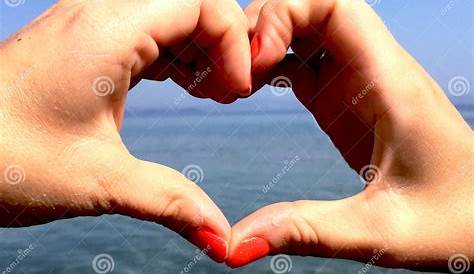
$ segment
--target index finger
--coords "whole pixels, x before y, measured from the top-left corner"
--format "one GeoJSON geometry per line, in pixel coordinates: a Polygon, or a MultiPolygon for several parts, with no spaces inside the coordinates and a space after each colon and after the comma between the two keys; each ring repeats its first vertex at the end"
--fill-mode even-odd
{"type": "MultiPolygon", "coordinates": [[[[229,91],[240,94],[248,95],[251,85],[251,78],[250,45],[248,37],[248,21],[238,3],[234,0],[195,0],[161,1],[155,0],[153,1],[125,1],[119,2],[127,4],[111,6],[118,12],[121,25],[125,20],[133,28],[128,31],[122,30],[120,41],[127,40],[122,37],[130,34],[130,41],[134,41],[131,47],[135,49],[138,59],[132,67],[132,77],[137,76],[163,54],[165,49],[169,49],[187,41],[191,41],[198,47],[196,51],[198,55],[194,61],[197,71],[209,69],[213,72],[200,84],[203,90],[211,90],[216,92],[229,91]]],[[[183,54],[186,50],[187,45],[178,49],[177,55],[183,54]]],[[[189,79],[196,78],[193,71],[189,79]]]]}
{"type": "Polygon", "coordinates": [[[258,21],[253,31],[254,35],[252,42],[252,48],[255,43],[259,45],[258,53],[253,59],[253,69],[259,71],[267,71],[283,59],[294,39],[320,41],[321,45],[313,49],[314,53],[319,52],[322,47],[326,48],[340,64],[351,64],[354,68],[364,70],[378,66],[390,64],[389,56],[398,56],[394,54],[387,54],[388,51],[399,50],[398,44],[386,28],[381,20],[365,1],[329,0],[314,1],[304,0],[270,0],[264,3],[260,0],[248,6],[245,12],[253,19],[256,10],[260,7],[258,21]]]}

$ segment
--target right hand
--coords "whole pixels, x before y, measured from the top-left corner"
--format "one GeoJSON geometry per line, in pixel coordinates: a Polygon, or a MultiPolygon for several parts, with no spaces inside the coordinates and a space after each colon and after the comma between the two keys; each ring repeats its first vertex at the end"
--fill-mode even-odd
{"type": "Polygon", "coordinates": [[[474,193],[473,170],[474,140],[472,131],[433,80],[394,39],[374,11],[362,0],[256,0],[245,9],[251,25],[254,83],[255,90],[279,76],[288,77],[298,98],[313,115],[316,121],[329,136],[347,162],[357,173],[361,172],[373,181],[360,193],[346,199],[335,201],[302,201],[274,204],[257,211],[233,226],[228,264],[233,267],[241,266],[268,254],[281,253],[352,259],[367,262],[374,256],[374,250],[383,250],[383,255],[374,263],[385,266],[424,269],[448,270],[448,258],[458,252],[474,260],[474,245],[470,239],[474,239],[474,193]],[[318,59],[323,48],[329,55],[322,60],[318,59]],[[290,45],[295,55],[286,55],[290,45]]]}

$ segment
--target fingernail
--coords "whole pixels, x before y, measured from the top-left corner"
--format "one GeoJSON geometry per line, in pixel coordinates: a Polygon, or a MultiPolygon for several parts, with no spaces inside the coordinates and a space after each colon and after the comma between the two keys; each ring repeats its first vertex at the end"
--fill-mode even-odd
{"type": "Polygon", "coordinates": [[[226,264],[232,268],[236,268],[245,265],[268,255],[270,251],[270,247],[269,243],[265,240],[258,237],[254,237],[247,240],[242,241],[235,251],[233,255],[227,260],[226,264]]]}
{"type": "Polygon", "coordinates": [[[210,230],[202,229],[195,232],[191,235],[190,240],[193,243],[202,250],[202,252],[217,262],[220,263],[224,262],[227,256],[227,243],[220,237],[209,231],[210,230]]]}
{"type": "Polygon", "coordinates": [[[259,34],[255,34],[251,42],[251,53],[252,59],[255,59],[258,55],[260,51],[261,43],[260,35],[259,34]]]}

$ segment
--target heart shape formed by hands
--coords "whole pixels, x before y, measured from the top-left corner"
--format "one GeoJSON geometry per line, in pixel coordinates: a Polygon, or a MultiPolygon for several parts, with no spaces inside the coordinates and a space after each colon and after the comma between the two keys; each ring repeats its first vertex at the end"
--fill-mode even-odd
{"type": "MultiPolygon", "coordinates": [[[[430,267],[446,268],[444,261],[449,253],[444,241],[434,241],[440,231],[463,230],[463,218],[453,218],[441,224],[432,211],[446,212],[451,209],[435,201],[447,198],[426,182],[439,166],[440,159],[432,155],[433,150],[450,159],[435,177],[447,184],[454,180],[449,172],[470,158],[472,147],[462,136],[470,136],[470,129],[450,106],[442,91],[396,42],[375,13],[364,1],[322,0],[256,0],[243,12],[234,0],[125,1],[90,1],[61,1],[30,25],[2,44],[0,54],[9,71],[0,78],[8,90],[0,96],[0,121],[8,128],[2,128],[1,168],[5,170],[4,184],[0,184],[1,205],[9,209],[1,214],[0,222],[4,226],[20,226],[38,224],[69,217],[118,213],[159,223],[179,233],[206,252],[214,260],[237,268],[269,254],[282,253],[370,260],[374,250],[384,250],[384,256],[375,263],[382,265],[425,268],[423,258],[430,258],[430,267]],[[281,76],[290,81],[296,96],[312,114],[352,168],[371,181],[362,193],[340,201],[302,201],[270,205],[246,217],[231,228],[222,212],[200,188],[173,169],[134,158],[122,143],[118,130],[122,123],[127,92],[142,79],[161,80],[171,78],[194,96],[228,103],[247,96],[281,76]],[[406,227],[422,229],[424,223],[436,223],[415,236],[406,233],[406,227]],[[419,250],[418,245],[430,242],[429,251],[419,250]],[[447,126],[441,132],[437,124],[441,122],[447,126]],[[60,74],[53,80],[44,80],[53,74],[60,74]],[[411,164],[424,161],[423,167],[411,164]],[[62,163],[53,168],[49,163],[62,163]],[[290,46],[294,54],[286,54],[290,46]]],[[[464,233],[453,233],[448,240],[466,254],[472,254],[468,246],[463,244],[464,233]]],[[[462,191],[451,195],[458,205],[468,207],[472,204],[462,191]]],[[[470,187],[466,180],[456,180],[462,190],[470,187]]]]}

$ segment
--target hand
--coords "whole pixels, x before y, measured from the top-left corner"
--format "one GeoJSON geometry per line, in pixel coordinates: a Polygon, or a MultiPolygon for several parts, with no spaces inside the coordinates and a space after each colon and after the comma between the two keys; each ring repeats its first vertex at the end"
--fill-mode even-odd
{"type": "Polygon", "coordinates": [[[189,92],[202,96],[207,96],[226,103],[250,91],[250,45],[248,39],[248,22],[243,12],[234,0],[131,1],[125,0],[90,1],[62,0],[29,25],[0,45],[0,82],[2,89],[0,96],[0,201],[0,226],[7,227],[35,225],[59,219],[85,215],[122,214],[159,223],[179,233],[201,248],[210,247],[209,255],[219,262],[225,259],[231,228],[222,213],[201,189],[174,170],[157,164],[141,161],[130,155],[122,142],[118,130],[122,122],[126,97],[129,88],[141,79],[163,79],[169,76],[185,87],[195,78],[195,71],[207,71],[207,79],[189,92]],[[170,58],[175,60],[170,66],[170,58]]]}
{"type": "Polygon", "coordinates": [[[370,182],[362,192],[352,197],[337,201],[299,201],[271,205],[257,211],[233,226],[228,265],[235,267],[244,265],[263,256],[280,253],[352,259],[367,262],[380,252],[375,264],[391,267],[400,267],[428,270],[447,270],[449,257],[459,252],[474,260],[474,246],[470,240],[474,238],[474,209],[473,158],[474,152],[473,133],[433,80],[398,44],[386,29],[382,22],[364,1],[324,0],[317,1],[303,0],[270,0],[254,2],[245,10],[251,23],[253,62],[255,89],[278,76],[288,77],[296,95],[331,139],[351,167],[370,182]],[[294,55],[286,55],[289,45],[294,50],[294,55]],[[319,58],[323,50],[327,51],[326,58],[319,58]]]}

